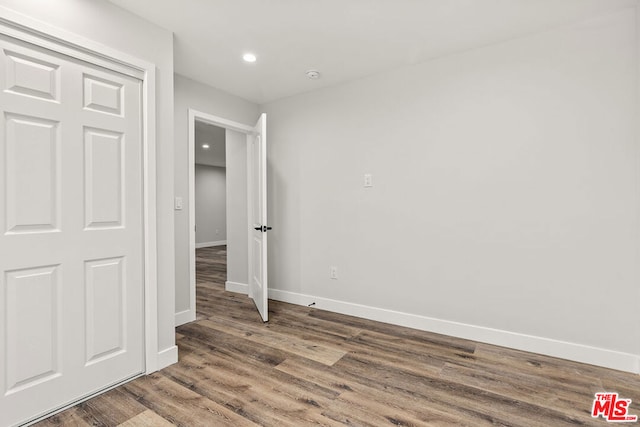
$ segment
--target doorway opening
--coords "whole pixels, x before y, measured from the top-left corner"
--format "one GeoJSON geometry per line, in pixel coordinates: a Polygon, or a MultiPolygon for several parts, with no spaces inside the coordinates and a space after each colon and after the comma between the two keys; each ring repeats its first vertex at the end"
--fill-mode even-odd
{"type": "MultiPolygon", "coordinates": [[[[196,296],[202,293],[204,287],[214,287],[219,290],[223,290],[227,279],[227,217],[226,152],[226,129],[205,122],[195,121],[195,130],[194,155],[195,159],[194,169],[195,238],[196,286],[196,296]]],[[[196,319],[206,316],[211,308],[204,306],[196,301],[196,319]]],[[[237,215],[237,212],[229,212],[230,215],[237,215]]]]}
{"type": "Polygon", "coordinates": [[[264,321],[267,319],[266,238],[266,211],[266,188],[264,175],[266,171],[266,115],[262,114],[255,127],[249,126],[194,110],[189,108],[188,128],[189,133],[189,309],[176,314],[176,326],[196,320],[196,244],[226,244],[227,266],[225,290],[248,295],[253,299],[264,321]],[[209,237],[201,236],[196,238],[196,231],[203,226],[196,222],[196,149],[210,150],[214,147],[210,143],[208,149],[201,146],[207,142],[197,142],[196,128],[206,130],[203,126],[213,127],[212,132],[224,132],[224,154],[226,202],[226,237],[222,232],[221,226],[214,226],[209,237]]]}
{"type": "Polygon", "coordinates": [[[196,248],[203,248],[227,245],[226,176],[226,166],[225,129],[202,122],[195,122],[195,162],[194,166],[195,182],[195,220],[196,248]]]}

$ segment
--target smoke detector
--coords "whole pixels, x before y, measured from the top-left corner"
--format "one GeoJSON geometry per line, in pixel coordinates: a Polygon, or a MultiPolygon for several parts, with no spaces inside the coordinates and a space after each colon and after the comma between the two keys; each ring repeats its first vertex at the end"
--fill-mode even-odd
{"type": "Polygon", "coordinates": [[[306,76],[310,79],[319,79],[320,77],[320,72],[316,70],[310,70],[306,71],[306,76]]]}

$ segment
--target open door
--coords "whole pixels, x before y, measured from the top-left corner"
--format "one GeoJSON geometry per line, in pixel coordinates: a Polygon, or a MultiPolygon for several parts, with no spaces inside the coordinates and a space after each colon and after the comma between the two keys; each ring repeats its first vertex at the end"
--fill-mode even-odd
{"type": "Polygon", "coordinates": [[[266,149],[266,114],[262,113],[256,125],[253,132],[250,136],[251,172],[250,192],[251,202],[251,217],[250,221],[252,225],[251,236],[249,283],[249,295],[253,300],[264,322],[268,321],[268,294],[267,271],[267,231],[271,229],[267,224],[266,149]]]}

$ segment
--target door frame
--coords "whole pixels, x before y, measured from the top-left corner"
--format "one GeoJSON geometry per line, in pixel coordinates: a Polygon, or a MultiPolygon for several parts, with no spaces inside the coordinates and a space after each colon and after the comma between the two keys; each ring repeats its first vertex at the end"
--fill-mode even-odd
{"type": "MultiPolygon", "coordinates": [[[[226,129],[242,133],[248,136],[253,132],[253,128],[247,125],[190,108],[188,108],[188,200],[189,216],[188,220],[189,236],[189,308],[176,314],[176,326],[196,320],[196,294],[195,253],[196,246],[195,239],[195,123],[198,121],[226,129]]],[[[248,204],[248,213],[250,213],[250,204],[248,204]]],[[[248,151],[247,156],[251,155],[248,151]]],[[[250,222],[250,216],[249,214],[248,219],[250,222]]],[[[249,192],[249,183],[247,190],[249,192]]],[[[247,194],[249,200],[250,194],[247,194]]]]}
{"type": "Polygon", "coordinates": [[[157,222],[156,199],[156,66],[152,63],[105,46],[89,39],[31,18],[0,6],[0,33],[61,54],[139,79],[142,83],[141,104],[142,109],[141,126],[142,135],[143,211],[144,256],[143,260],[144,278],[143,306],[144,310],[144,373],[148,374],[158,370],[160,361],[158,342],[157,269],[157,222]]]}

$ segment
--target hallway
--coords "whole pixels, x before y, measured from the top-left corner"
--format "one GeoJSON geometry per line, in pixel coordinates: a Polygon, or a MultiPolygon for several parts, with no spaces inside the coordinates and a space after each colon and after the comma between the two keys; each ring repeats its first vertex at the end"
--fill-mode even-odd
{"type": "Polygon", "coordinates": [[[222,246],[217,246],[201,248],[196,249],[196,319],[199,320],[210,316],[216,311],[214,295],[223,293],[227,276],[227,245],[222,246]]]}

